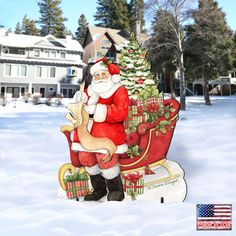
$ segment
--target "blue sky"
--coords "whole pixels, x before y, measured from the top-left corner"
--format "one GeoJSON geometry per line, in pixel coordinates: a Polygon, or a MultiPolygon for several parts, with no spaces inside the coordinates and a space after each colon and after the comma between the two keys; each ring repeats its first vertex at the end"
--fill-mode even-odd
{"type": "MultiPolygon", "coordinates": [[[[14,31],[17,22],[21,22],[25,14],[32,19],[38,20],[39,16],[39,8],[37,4],[38,0],[0,0],[0,25],[4,25],[7,29],[10,28],[14,31]]],[[[94,24],[93,16],[96,11],[96,0],[62,0],[61,7],[64,13],[64,17],[68,18],[68,21],[64,24],[74,33],[78,26],[78,19],[81,14],[84,13],[90,25],[94,24]]],[[[231,29],[236,30],[236,0],[218,0],[219,6],[221,6],[226,14],[226,18],[229,25],[231,29]]]]}

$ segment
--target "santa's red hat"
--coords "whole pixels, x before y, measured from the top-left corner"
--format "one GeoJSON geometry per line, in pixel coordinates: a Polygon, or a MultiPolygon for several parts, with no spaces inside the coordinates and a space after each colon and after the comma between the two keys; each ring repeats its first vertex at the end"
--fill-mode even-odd
{"type": "Polygon", "coordinates": [[[120,81],[120,69],[118,65],[114,64],[113,64],[111,60],[107,58],[101,58],[91,67],[90,72],[92,76],[98,71],[107,71],[111,74],[113,82],[116,83],[120,81]]]}

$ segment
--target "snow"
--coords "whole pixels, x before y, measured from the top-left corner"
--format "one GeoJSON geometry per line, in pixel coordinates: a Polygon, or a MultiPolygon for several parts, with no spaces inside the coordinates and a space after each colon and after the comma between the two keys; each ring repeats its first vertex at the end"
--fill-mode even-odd
{"type": "MultiPolygon", "coordinates": [[[[234,208],[236,196],[235,184],[236,180],[236,154],[235,141],[236,119],[236,96],[230,97],[211,97],[213,106],[205,106],[202,97],[187,97],[187,111],[180,111],[180,118],[178,122],[168,155],[168,160],[174,160],[180,164],[185,171],[185,177],[188,187],[188,193],[184,203],[174,204],[157,204],[143,200],[127,202],[82,203],[70,200],[65,200],[56,198],[58,189],[57,172],[60,166],[69,160],[69,152],[66,140],[59,130],[60,126],[67,123],[64,117],[68,110],[63,106],[58,107],[52,106],[27,104],[20,101],[11,103],[4,107],[0,107],[0,226],[0,235],[49,236],[96,236],[113,236],[144,235],[157,236],[212,235],[236,235],[235,224],[233,220],[233,231],[196,231],[196,203],[232,203],[234,208]]],[[[68,104],[68,99],[63,102],[68,104]]]]}

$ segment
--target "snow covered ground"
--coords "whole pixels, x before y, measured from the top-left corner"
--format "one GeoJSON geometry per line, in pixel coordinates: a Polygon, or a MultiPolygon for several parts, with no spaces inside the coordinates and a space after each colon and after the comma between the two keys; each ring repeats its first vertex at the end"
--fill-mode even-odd
{"type": "Polygon", "coordinates": [[[187,97],[187,110],[180,113],[180,118],[178,122],[168,155],[168,159],[177,161],[185,170],[188,192],[185,202],[180,204],[156,204],[145,201],[121,202],[89,203],[80,203],[68,200],[60,200],[56,198],[58,188],[57,173],[59,167],[69,160],[69,156],[67,142],[59,130],[60,126],[66,123],[64,116],[67,111],[65,107],[50,107],[43,105],[35,106],[21,102],[12,103],[0,108],[0,236],[6,236],[85,236],[121,236],[135,235],[166,236],[214,235],[236,235],[235,224],[235,211],[233,211],[233,231],[196,231],[196,203],[232,203],[234,210],[236,202],[236,108],[236,96],[230,97],[212,97],[213,106],[206,107],[202,97],[187,97]]]}

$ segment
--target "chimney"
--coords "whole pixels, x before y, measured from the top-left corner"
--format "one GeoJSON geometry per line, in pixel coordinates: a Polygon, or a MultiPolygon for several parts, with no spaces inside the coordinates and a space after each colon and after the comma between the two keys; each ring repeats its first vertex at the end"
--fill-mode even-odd
{"type": "Polygon", "coordinates": [[[5,30],[4,26],[0,25],[0,36],[5,36],[6,34],[6,28],[5,30]]]}
{"type": "Polygon", "coordinates": [[[136,37],[139,38],[141,33],[141,22],[140,21],[136,21],[135,24],[135,29],[136,37]]]}
{"type": "Polygon", "coordinates": [[[66,39],[67,41],[72,40],[72,35],[66,35],[66,39]]]}
{"type": "Polygon", "coordinates": [[[141,32],[141,22],[139,21],[135,21],[133,25],[132,26],[132,30],[135,34],[137,39],[139,39],[141,32]]]}

